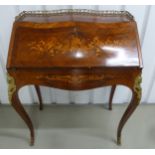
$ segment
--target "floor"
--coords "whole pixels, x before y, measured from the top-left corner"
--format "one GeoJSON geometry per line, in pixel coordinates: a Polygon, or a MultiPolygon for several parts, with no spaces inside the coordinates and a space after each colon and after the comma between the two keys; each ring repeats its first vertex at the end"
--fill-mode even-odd
{"type": "Polygon", "coordinates": [[[126,104],[124,105],[114,105],[112,111],[107,110],[106,105],[60,105],[44,106],[44,111],[39,111],[38,106],[24,106],[32,119],[35,129],[35,145],[30,147],[29,142],[29,132],[26,126],[16,112],[9,106],[0,105],[0,148],[32,148],[30,149],[39,148],[64,149],[85,148],[95,149],[110,148],[116,148],[120,149],[125,148],[155,148],[155,105],[140,105],[132,116],[128,121],[123,131],[122,136],[122,145],[117,147],[116,142],[116,133],[118,124],[121,117],[127,106],[126,104]]]}

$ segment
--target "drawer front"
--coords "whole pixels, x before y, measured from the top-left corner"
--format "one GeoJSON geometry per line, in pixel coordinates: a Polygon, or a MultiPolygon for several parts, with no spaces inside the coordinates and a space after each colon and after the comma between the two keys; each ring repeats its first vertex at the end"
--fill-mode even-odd
{"type": "Polygon", "coordinates": [[[71,90],[81,90],[94,88],[111,85],[116,84],[127,84],[132,79],[132,75],[129,71],[127,72],[119,70],[115,71],[111,70],[100,69],[94,70],[96,69],[72,69],[68,70],[64,69],[60,70],[55,69],[55,70],[35,71],[23,71],[17,72],[16,76],[17,74],[16,80],[20,82],[22,86],[23,85],[34,84],[39,85],[43,85],[62,89],[71,90]]]}

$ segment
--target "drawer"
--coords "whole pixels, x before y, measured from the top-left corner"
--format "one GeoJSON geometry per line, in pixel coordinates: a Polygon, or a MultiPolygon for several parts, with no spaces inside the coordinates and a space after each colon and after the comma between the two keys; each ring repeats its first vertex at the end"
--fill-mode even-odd
{"type": "Polygon", "coordinates": [[[83,69],[79,69],[75,68],[73,69],[69,69],[63,68],[63,69],[35,70],[20,71],[16,71],[16,81],[18,81],[23,85],[27,85],[32,84],[41,85],[58,88],[62,89],[73,90],[81,90],[94,88],[111,85],[116,84],[124,84],[131,80],[132,75],[130,70],[114,69],[116,70],[110,69],[99,68],[83,69]]]}
{"type": "Polygon", "coordinates": [[[103,86],[104,82],[112,78],[111,74],[110,76],[109,76],[103,73],[94,74],[92,69],[51,69],[53,70],[48,70],[34,71],[30,70],[28,71],[24,71],[16,72],[17,78],[16,76],[16,81],[18,81],[22,84],[20,85],[25,85],[32,84],[41,85],[58,88],[62,89],[75,90],[80,90],[94,88],[101,86],[103,86]]]}

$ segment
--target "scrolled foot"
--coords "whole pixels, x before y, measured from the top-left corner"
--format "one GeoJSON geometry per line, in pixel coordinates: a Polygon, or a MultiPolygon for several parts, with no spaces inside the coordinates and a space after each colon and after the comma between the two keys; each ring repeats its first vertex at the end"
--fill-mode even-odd
{"type": "Polygon", "coordinates": [[[121,145],[121,137],[117,137],[117,145],[121,145]]]}
{"type": "Polygon", "coordinates": [[[31,137],[30,142],[30,146],[33,146],[34,144],[34,137],[31,137]]]}
{"type": "Polygon", "coordinates": [[[110,106],[109,108],[110,112],[112,109],[110,106]]]}
{"type": "Polygon", "coordinates": [[[43,109],[43,107],[41,105],[39,109],[40,109],[41,112],[43,109]]]}

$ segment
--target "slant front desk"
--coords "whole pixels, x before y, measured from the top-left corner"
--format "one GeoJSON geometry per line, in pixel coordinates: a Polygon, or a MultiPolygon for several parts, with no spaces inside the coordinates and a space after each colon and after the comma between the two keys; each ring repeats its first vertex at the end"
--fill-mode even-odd
{"type": "Polygon", "coordinates": [[[83,90],[112,85],[109,103],[109,110],[112,106],[112,100],[116,85],[124,85],[131,89],[132,93],[132,99],[118,126],[117,135],[117,143],[121,144],[121,131],[126,122],[138,105],[141,98],[141,80],[142,62],[140,45],[136,23],[133,17],[129,12],[123,11],[104,11],[82,10],[59,10],[57,11],[34,11],[22,12],[17,16],[13,26],[9,50],[7,64],[9,91],[9,99],[13,107],[25,122],[30,130],[31,139],[29,143],[34,144],[34,129],[31,120],[21,104],[18,96],[18,92],[20,88],[26,85],[34,85],[38,94],[40,105],[40,109],[42,109],[42,102],[39,85],[41,85],[69,90],[83,90]]]}

